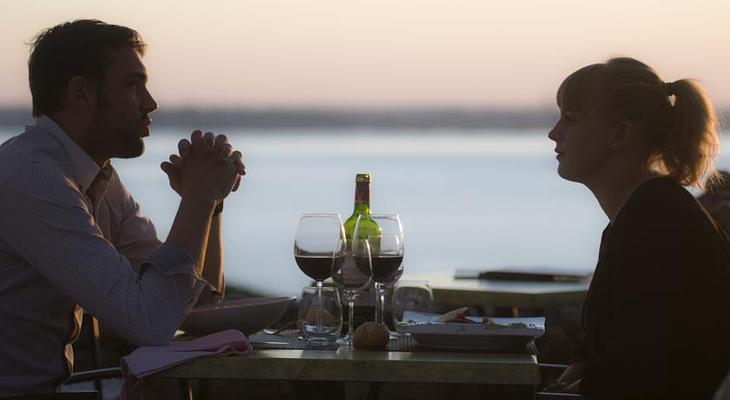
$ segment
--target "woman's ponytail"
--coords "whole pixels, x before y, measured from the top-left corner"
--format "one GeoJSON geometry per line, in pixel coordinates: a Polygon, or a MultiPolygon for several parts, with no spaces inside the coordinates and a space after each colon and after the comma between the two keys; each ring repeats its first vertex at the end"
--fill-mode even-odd
{"type": "Polygon", "coordinates": [[[713,108],[709,100],[700,87],[690,80],[685,79],[665,84],[667,95],[675,98],[670,113],[670,121],[664,142],[656,147],[656,164],[660,171],[676,179],[681,184],[701,187],[707,178],[714,173],[714,161],[718,153],[719,141],[717,130],[717,119],[713,108]]]}

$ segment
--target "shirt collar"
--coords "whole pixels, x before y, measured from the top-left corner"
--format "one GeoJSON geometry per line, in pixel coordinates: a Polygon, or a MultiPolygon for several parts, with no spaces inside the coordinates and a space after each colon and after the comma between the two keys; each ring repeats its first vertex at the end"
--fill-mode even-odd
{"type": "Polygon", "coordinates": [[[34,125],[48,132],[56,138],[69,157],[73,171],[72,172],[72,177],[79,186],[81,192],[85,192],[90,186],[100,171],[99,167],[96,163],[77,143],[73,141],[63,129],[54,121],[46,115],[42,115],[35,120],[34,125]]]}

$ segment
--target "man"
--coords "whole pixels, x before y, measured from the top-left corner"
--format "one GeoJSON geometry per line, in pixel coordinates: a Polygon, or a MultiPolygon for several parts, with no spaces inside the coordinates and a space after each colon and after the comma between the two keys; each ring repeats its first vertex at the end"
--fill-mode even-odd
{"type": "Polygon", "coordinates": [[[124,187],[109,161],[112,157],[129,158],[141,155],[144,148],[143,138],[149,135],[150,115],[158,106],[146,87],[147,75],[141,59],[145,45],[136,31],[94,20],[79,20],[52,27],[36,37],[28,65],[35,123],[0,147],[0,395],[53,391],[71,374],[73,358],[72,344],[78,335],[83,307],[99,319],[102,324],[136,345],[166,344],[202,293],[223,292],[219,219],[223,199],[237,187],[244,170],[240,152],[233,152],[225,137],[197,131],[179,144],[180,153],[161,165],[182,200],[166,241],[159,242],[152,222],[140,215],[138,205],[124,187]]]}

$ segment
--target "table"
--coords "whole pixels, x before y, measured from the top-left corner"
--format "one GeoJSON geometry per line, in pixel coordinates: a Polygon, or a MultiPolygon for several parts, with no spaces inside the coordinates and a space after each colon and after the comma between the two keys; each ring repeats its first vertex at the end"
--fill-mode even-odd
{"type": "Polygon", "coordinates": [[[454,271],[441,271],[436,272],[417,274],[404,274],[401,280],[423,280],[430,281],[435,300],[439,304],[460,306],[467,305],[515,308],[543,308],[568,305],[581,305],[590,285],[590,279],[577,282],[555,282],[513,281],[474,279],[454,279],[454,271]]]}
{"type": "Polygon", "coordinates": [[[289,381],[337,381],[341,382],[469,384],[494,385],[509,387],[514,398],[533,399],[536,386],[540,384],[540,374],[536,356],[528,353],[488,353],[441,351],[350,351],[346,349],[324,350],[260,349],[249,355],[238,357],[216,357],[199,359],[153,375],[153,378],[188,379],[282,380],[289,381]]]}
{"type": "Polygon", "coordinates": [[[252,354],[240,357],[216,357],[199,359],[156,374],[156,378],[195,379],[250,379],[379,382],[452,383],[536,385],[541,382],[536,356],[531,354],[476,353],[464,352],[410,352],[326,350],[306,350],[268,349],[257,350],[252,354]]]}

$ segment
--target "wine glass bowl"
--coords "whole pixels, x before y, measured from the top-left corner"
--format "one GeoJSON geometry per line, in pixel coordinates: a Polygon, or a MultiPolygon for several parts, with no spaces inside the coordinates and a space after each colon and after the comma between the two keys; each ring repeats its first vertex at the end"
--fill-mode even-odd
{"type": "Polygon", "coordinates": [[[354,294],[365,288],[369,285],[371,278],[371,262],[370,247],[367,240],[350,240],[351,246],[346,253],[343,262],[337,262],[333,263],[331,276],[335,285],[345,292],[354,294]]]}
{"type": "MultiPolygon", "coordinates": [[[[346,242],[344,228],[339,214],[302,214],[299,218],[294,243],[294,257],[299,269],[316,282],[316,304],[320,305],[324,304],[322,296],[323,281],[331,276],[332,272],[344,262],[346,251],[346,242]]],[[[327,333],[329,329],[322,319],[324,312],[315,313],[316,321],[309,321],[307,325],[312,338],[317,338],[327,333]]]]}
{"type": "Polygon", "coordinates": [[[338,341],[343,345],[351,347],[352,343],[352,335],[354,327],[354,301],[359,295],[361,291],[369,286],[371,281],[371,264],[370,247],[367,240],[356,239],[348,241],[348,250],[343,262],[333,264],[332,277],[334,283],[341,291],[344,299],[348,306],[348,333],[338,341]]]}
{"type": "Polygon", "coordinates": [[[381,235],[392,235],[399,236],[402,240],[404,237],[404,233],[400,217],[398,214],[386,213],[374,213],[370,215],[371,219],[376,222],[380,229],[381,235]]]}
{"type": "Polygon", "coordinates": [[[367,222],[374,222],[378,230],[371,229],[361,229],[369,226],[359,219],[352,237],[358,239],[366,239],[370,247],[372,277],[374,282],[376,298],[375,322],[383,324],[386,285],[394,283],[401,276],[398,272],[402,273],[402,263],[404,255],[404,236],[401,222],[398,214],[371,214],[367,222]]]}
{"type": "Polygon", "coordinates": [[[294,244],[294,255],[297,265],[307,276],[320,283],[330,276],[333,264],[344,262],[345,244],[344,230],[339,214],[302,214],[299,219],[294,244]]]}
{"type": "Polygon", "coordinates": [[[403,247],[402,238],[394,235],[390,236],[381,236],[369,237],[368,240],[371,246],[372,272],[373,281],[382,284],[387,284],[393,281],[397,270],[401,267],[404,254],[403,247]]]}

